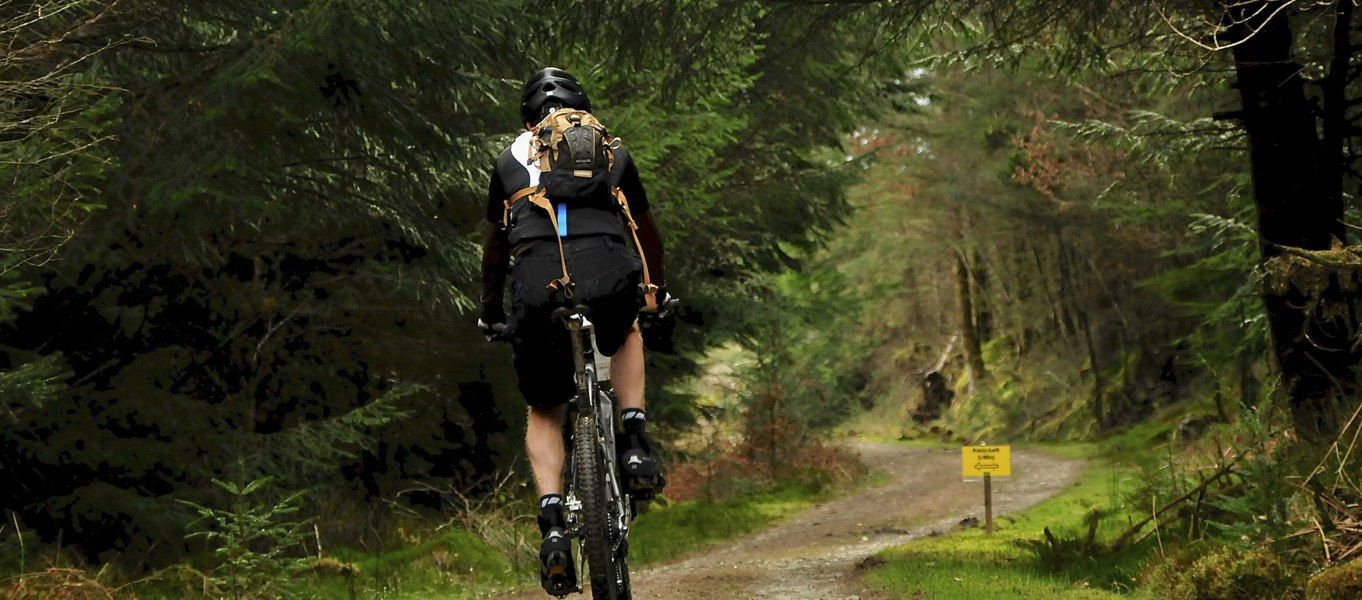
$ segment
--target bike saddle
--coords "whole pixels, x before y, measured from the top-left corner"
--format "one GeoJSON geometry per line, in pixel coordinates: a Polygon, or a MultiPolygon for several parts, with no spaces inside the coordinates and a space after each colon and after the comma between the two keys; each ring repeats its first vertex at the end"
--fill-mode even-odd
{"type": "Polygon", "coordinates": [[[591,313],[589,307],[582,305],[578,305],[570,307],[562,307],[555,310],[551,313],[552,318],[557,319],[566,319],[577,316],[587,316],[591,313]]]}

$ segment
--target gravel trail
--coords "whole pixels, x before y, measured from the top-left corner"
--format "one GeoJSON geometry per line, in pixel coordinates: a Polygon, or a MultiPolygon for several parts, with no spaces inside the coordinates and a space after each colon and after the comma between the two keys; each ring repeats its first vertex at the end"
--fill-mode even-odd
{"type": "MultiPolygon", "coordinates": [[[[716,600],[721,599],[858,600],[862,590],[851,575],[859,561],[883,549],[950,529],[969,516],[983,520],[982,484],[961,482],[959,449],[927,449],[884,443],[857,443],[863,462],[892,476],[890,482],[816,506],[759,533],[712,547],[668,563],[635,572],[632,577],[635,600],[716,600]]],[[[1013,449],[1013,479],[994,483],[994,518],[1032,506],[1071,485],[1082,464],[1033,451],[1013,449]]],[[[505,598],[552,598],[538,591],[505,598]]]]}

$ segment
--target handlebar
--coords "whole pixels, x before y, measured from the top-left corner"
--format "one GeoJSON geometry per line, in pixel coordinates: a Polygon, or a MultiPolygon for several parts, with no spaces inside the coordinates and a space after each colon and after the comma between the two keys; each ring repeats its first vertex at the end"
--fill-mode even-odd
{"type": "MultiPolygon", "coordinates": [[[[673,295],[660,305],[653,311],[640,311],[640,318],[655,321],[665,319],[673,315],[681,306],[681,300],[673,295]]],[[[489,324],[478,318],[477,325],[482,331],[484,338],[487,342],[504,342],[509,341],[506,331],[506,323],[497,323],[489,324]]],[[[590,309],[584,305],[569,306],[557,308],[551,313],[551,317],[556,320],[564,320],[576,317],[587,317],[590,313],[590,309]]]]}

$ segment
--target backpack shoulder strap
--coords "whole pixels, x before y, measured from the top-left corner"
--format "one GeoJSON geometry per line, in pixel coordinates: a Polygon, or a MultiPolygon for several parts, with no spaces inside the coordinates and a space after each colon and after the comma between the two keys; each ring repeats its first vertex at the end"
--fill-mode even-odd
{"type": "Polygon", "coordinates": [[[651,282],[646,255],[637,232],[638,226],[632,216],[627,199],[621,189],[617,187],[612,187],[613,194],[627,223],[628,228],[636,247],[638,255],[642,264],[642,281],[644,289],[645,308],[649,311],[655,311],[657,308],[656,293],[659,288],[651,282]]]}
{"type": "MultiPolygon", "coordinates": [[[[574,284],[571,280],[570,272],[566,263],[566,257],[561,236],[554,235],[554,238],[558,246],[560,254],[560,261],[563,273],[563,277],[550,282],[546,287],[553,290],[562,290],[568,300],[573,297],[573,289],[574,284]]],[[[559,229],[557,213],[541,187],[529,191],[527,195],[530,202],[544,210],[548,215],[555,231],[559,229]]]]}

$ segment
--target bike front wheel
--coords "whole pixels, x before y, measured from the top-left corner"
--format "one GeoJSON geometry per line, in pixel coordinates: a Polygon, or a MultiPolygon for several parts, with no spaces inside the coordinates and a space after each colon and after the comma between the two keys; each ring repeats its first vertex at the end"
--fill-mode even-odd
{"type": "Polygon", "coordinates": [[[606,472],[607,464],[596,429],[595,418],[584,415],[575,420],[573,441],[574,487],[582,503],[583,528],[582,545],[587,562],[593,600],[626,600],[630,598],[629,579],[625,555],[628,545],[619,539],[621,534],[606,472]]]}

